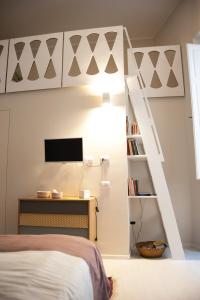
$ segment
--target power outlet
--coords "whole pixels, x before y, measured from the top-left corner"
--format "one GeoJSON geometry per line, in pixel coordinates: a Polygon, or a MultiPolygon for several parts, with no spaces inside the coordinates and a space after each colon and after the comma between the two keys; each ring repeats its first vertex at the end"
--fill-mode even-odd
{"type": "Polygon", "coordinates": [[[100,159],[100,164],[105,166],[109,166],[110,160],[110,159],[108,155],[103,155],[105,156],[101,156],[100,159]]]}
{"type": "Polygon", "coordinates": [[[92,167],[94,164],[94,160],[93,156],[85,156],[84,159],[84,165],[88,167],[92,167]]]}
{"type": "Polygon", "coordinates": [[[137,223],[134,221],[130,221],[130,225],[135,225],[137,223]]]}

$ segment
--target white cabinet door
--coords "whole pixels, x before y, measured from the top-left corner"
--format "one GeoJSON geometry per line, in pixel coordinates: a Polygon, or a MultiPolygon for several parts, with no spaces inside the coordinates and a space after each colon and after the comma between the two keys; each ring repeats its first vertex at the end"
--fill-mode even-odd
{"type": "Polygon", "coordinates": [[[7,162],[8,141],[9,127],[9,111],[4,110],[6,111],[0,111],[0,234],[4,234],[6,229],[5,227],[6,219],[6,192],[7,162]]]}

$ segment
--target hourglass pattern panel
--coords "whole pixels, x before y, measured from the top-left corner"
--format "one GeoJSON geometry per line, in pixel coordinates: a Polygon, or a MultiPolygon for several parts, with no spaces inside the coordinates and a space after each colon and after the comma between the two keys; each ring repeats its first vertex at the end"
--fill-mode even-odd
{"type": "Polygon", "coordinates": [[[5,93],[6,75],[7,64],[8,48],[9,41],[7,40],[1,40],[0,43],[0,93],[5,93]]]}
{"type": "Polygon", "coordinates": [[[64,35],[64,43],[63,66],[63,78],[62,82],[63,86],[71,86],[83,84],[90,84],[99,79],[104,78],[104,80],[111,77],[119,77],[124,76],[123,29],[122,25],[111,27],[102,28],[65,32],[64,35]]]}
{"type": "Polygon", "coordinates": [[[61,87],[62,59],[63,33],[54,33],[56,34],[51,34],[34,36],[22,38],[10,39],[10,46],[8,62],[7,87],[7,92],[11,92],[20,91],[40,89],[55,88],[61,87]]]}
{"type": "Polygon", "coordinates": [[[172,46],[149,47],[145,48],[134,48],[132,56],[129,56],[129,60],[135,58],[136,65],[141,75],[147,98],[148,97],[163,97],[180,96],[184,96],[184,89],[182,69],[181,53],[179,44],[172,46]]]}

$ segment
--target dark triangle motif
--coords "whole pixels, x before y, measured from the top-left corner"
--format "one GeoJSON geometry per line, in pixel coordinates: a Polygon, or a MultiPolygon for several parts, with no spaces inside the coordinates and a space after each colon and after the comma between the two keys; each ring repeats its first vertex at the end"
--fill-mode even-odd
{"type": "Polygon", "coordinates": [[[148,53],[149,56],[154,67],[155,68],[156,68],[158,60],[160,53],[161,52],[156,51],[152,51],[148,53]]]}
{"type": "Polygon", "coordinates": [[[117,34],[117,32],[107,32],[106,34],[105,32],[105,37],[109,48],[110,50],[110,52],[113,48],[116,40],[117,34]]]}
{"type": "Polygon", "coordinates": [[[76,56],[74,58],[69,72],[68,75],[72,77],[75,77],[81,74],[81,72],[77,61],[76,56]]]}
{"type": "Polygon", "coordinates": [[[50,60],[47,67],[44,77],[48,79],[55,78],[56,76],[56,74],[52,60],[51,58],[50,60]]]}
{"type": "Polygon", "coordinates": [[[176,52],[175,50],[166,50],[165,53],[165,55],[167,59],[170,66],[172,67],[173,63],[175,58],[176,52]]]}
{"type": "Polygon", "coordinates": [[[34,58],[35,58],[38,52],[39,46],[40,48],[41,41],[39,40],[33,40],[35,41],[31,41],[30,44],[31,49],[33,57],[34,58]]]}
{"type": "Polygon", "coordinates": [[[99,38],[99,34],[95,33],[93,33],[89,35],[88,34],[87,39],[89,44],[92,52],[94,52],[94,50],[96,46],[97,42],[99,38]]]}
{"type": "Polygon", "coordinates": [[[2,45],[0,45],[0,56],[1,56],[4,46],[2,45]]]}
{"type": "Polygon", "coordinates": [[[57,43],[57,39],[55,38],[51,38],[47,40],[46,41],[47,46],[50,56],[52,56],[55,49],[55,47],[57,43]]]}
{"type": "Polygon", "coordinates": [[[159,77],[156,71],[154,71],[150,87],[154,88],[158,88],[162,87],[162,85],[159,77]]]}
{"type": "Polygon", "coordinates": [[[23,80],[23,79],[20,66],[18,62],[14,73],[12,79],[12,81],[17,82],[19,82],[23,80]]]}
{"type": "Polygon", "coordinates": [[[29,80],[33,81],[38,79],[39,77],[38,71],[37,68],[35,61],[34,61],[32,65],[28,76],[28,80],[29,80]]]}
{"type": "Polygon", "coordinates": [[[81,36],[79,35],[75,35],[70,37],[70,41],[74,54],[76,54],[77,50],[81,40],[81,36]]]}
{"type": "Polygon", "coordinates": [[[138,68],[138,70],[141,66],[142,61],[144,54],[145,53],[139,52],[135,52],[134,54],[135,58],[138,68]]]}
{"type": "Polygon", "coordinates": [[[94,75],[100,72],[99,71],[99,70],[95,59],[93,55],[92,57],[86,73],[89,75],[94,75]]]}
{"type": "Polygon", "coordinates": [[[19,42],[15,44],[14,43],[15,53],[16,51],[17,60],[19,60],[22,54],[25,44],[24,42],[19,42]]]}
{"type": "Polygon", "coordinates": [[[178,86],[178,83],[174,73],[173,70],[170,70],[170,72],[169,77],[167,82],[167,86],[171,88],[174,88],[178,86]]]}
{"type": "Polygon", "coordinates": [[[111,53],[109,60],[105,69],[105,72],[110,74],[115,73],[119,70],[118,69],[116,65],[115,61],[112,54],[111,53]]]}

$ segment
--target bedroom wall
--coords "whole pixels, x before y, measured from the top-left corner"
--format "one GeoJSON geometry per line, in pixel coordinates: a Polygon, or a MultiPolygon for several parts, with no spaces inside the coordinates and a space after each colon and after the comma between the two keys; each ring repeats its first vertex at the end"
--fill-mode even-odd
{"type": "Polygon", "coordinates": [[[10,109],[10,128],[8,154],[6,209],[6,233],[17,233],[17,221],[18,197],[35,195],[37,190],[51,190],[55,188],[69,195],[78,195],[80,189],[86,188],[91,190],[92,195],[97,196],[99,205],[98,222],[98,244],[103,254],[129,255],[129,251],[127,187],[126,139],[125,134],[125,114],[123,102],[124,94],[114,96],[110,99],[114,105],[109,108],[103,107],[99,96],[94,96],[87,88],[62,88],[37,91],[22,92],[0,95],[0,109],[10,109]],[[44,138],[62,138],[64,137],[83,137],[84,155],[93,155],[95,159],[95,164],[99,164],[100,156],[107,154],[110,158],[110,165],[107,174],[103,176],[101,167],[86,168],[80,163],[44,163],[44,138]],[[103,178],[111,181],[111,188],[103,191],[100,187],[100,182],[103,178]]]}
{"type": "Polygon", "coordinates": [[[158,45],[181,44],[185,86],[185,97],[154,99],[151,100],[151,105],[155,119],[160,135],[166,160],[165,168],[166,176],[168,180],[179,227],[183,241],[193,246],[200,248],[200,240],[199,231],[200,221],[199,217],[200,205],[199,199],[200,187],[200,183],[195,178],[194,146],[193,141],[192,122],[191,117],[191,103],[189,87],[187,61],[186,44],[192,42],[193,38],[200,28],[200,1],[195,1],[185,0],[175,11],[164,26],[162,30],[156,37],[155,42],[158,45]]]}

